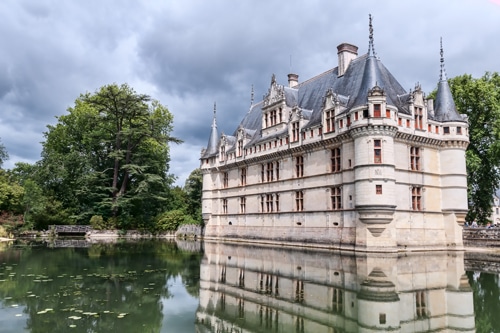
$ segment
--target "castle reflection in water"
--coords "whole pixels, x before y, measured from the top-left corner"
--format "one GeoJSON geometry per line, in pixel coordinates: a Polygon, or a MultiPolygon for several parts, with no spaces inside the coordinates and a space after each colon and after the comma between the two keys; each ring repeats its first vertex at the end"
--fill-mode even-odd
{"type": "Polygon", "coordinates": [[[303,332],[326,333],[349,332],[426,332],[430,331],[463,332],[475,332],[473,301],[473,294],[465,274],[463,252],[440,252],[412,254],[343,254],[326,251],[294,250],[271,247],[235,245],[205,242],[205,252],[200,271],[200,305],[196,314],[196,332],[303,332]]]}

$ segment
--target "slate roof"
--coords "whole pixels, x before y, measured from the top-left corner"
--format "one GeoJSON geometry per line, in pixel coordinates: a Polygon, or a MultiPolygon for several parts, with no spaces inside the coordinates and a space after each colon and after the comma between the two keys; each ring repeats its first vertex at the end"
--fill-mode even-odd
{"type": "MultiPolygon", "coordinates": [[[[289,107],[298,107],[302,112],[304,118],[310,120],[302,130],[321,125],[323,104],[326,95],[329,90],[335,94],[344,108],[343,114],[354,108],[368,104],[368,91],[377,86],[383,90],[386,96],[387,104],[397,107],[399,113],[411,115],[408,105],[412,94],[406,91],[370,49],[369,52],[352,60],[343,76],[338,77],[338,66],[303,82],[292,88],[287,86],[284,87],[285,104],[289,107]]],[[[464,121],[462,117],[456,110],[448,83],[444,74],[443,59],[441,57],[441,79],[439,83],[433,116],[429,114],[429,118],[441,121],[464,121]]],[[[233,136],[237,136],[238,128],[244,128],[249,133],[253,133],[253,138],[246,144],[249,146],[271,137],[262,138],[262,109],[264,100],[252,105],[247,113],[235,131],[233,136]]],[[[207,153],[212,151],[214,141],[211,134],[207,153]]],[[[273,137],[285,134],[280,131],[280,133],[273,133],[273,137]]],[[[212,134],[214,131],[214,125],[212,125],[212,134]]]]}
{"type": "MultiPolygon", "coordinates": [[[[326,93],[330,89],[337,95],[346,108],[345,112],[357,106],[366,105],[367,101],[368,91],[377,85],[383,89],[387,96],[387,103],[396,106],[400,112],[410,114],[406,104],[407,97],[399,97],[408,95],[399,83],[377,57],[366,54],[352,61],[343,76],[338,76],[338,68],[336,67],[299,84],[292,88],[285,86],[284,89],[286,106],[291,107],[297,106],[302,112],[304,118],[310,120],[305,128],[321,125],[323,103],[326,93]]],[[[262,139],[262,112],[263,100],[251,106],[249,110],[234,133],[236,137],[238,128],[242,127],[246,129],[255,131],[255,135],[247,145],[255,144],[262,139]]],[[[274,133],[273,138],[284,133],[274,133]]]]}

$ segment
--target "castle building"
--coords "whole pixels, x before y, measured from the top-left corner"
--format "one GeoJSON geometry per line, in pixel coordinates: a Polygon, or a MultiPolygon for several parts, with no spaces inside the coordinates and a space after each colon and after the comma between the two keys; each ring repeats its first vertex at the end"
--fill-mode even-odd
{"type": "Polygon", "coordinates": [[[202,211],[205,227],[205,238],[218,238],[249,241],[295,244],[361,251],[379,251],[463,249],[462,228],[467,210],[467,192],[465,151],[469,141],[467,118],[457,112],[446,77],[442,44],[440,76],[435,100],[427,99],[419,84],[408,93],[375,55],[371,17],[368,54],[358,55],[358,47],[344,42],[338,46],[338,66],[300,83],[297,74],[288,74],[288,85],[281,85],[273,74],[269,89],[262,101],[253,103],[232,135],[218,134],[215,108],[209,143],[201,154],[201,168],[203,176],[202,211]]]}

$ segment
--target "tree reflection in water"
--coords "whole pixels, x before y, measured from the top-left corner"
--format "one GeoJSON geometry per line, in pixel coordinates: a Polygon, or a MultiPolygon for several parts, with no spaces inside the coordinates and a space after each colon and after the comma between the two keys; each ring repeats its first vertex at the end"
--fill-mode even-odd
{"type": "MultiPolygon", "coordinates": [[[[67,332],[70,327],[72,332],[160,332],[163,318],[163,306],[170,297],[169,282],[178,277],[182,277],[182,281],[189,284],[188,291],[197,297],[201,253],[180,250],[175,242],[157,241],[140,241],[111,244],[96,244],[82,248],[52,248],[33,245],[17,245],[0,252],[0,297],[4,308],[15,307],[23,310],[21,317],[25,319],[24,329],[31,332],[67,332]]],[[[4,318],[4,322],[13,318],[4,318]]]]}

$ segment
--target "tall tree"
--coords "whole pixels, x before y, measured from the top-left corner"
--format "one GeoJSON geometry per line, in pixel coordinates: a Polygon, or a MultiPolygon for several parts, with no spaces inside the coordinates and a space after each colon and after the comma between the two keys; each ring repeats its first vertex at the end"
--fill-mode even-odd
{"type": "Polygon", "coordinates": [[[468,116],[469,122],[469,135],[470,143],[466,152],[466,158],[468,178],[469,212],[467,216],[468,221],[475,220],[479,223],[484,224],[489,221],[492,210],[492,197],[495,191],[499,187],[500,173],[500,75],[496,73],[488,73],[477,79],[469,75],[462,75],[449,80],[453,96],[458,110],[468,116]]]}
{"type": "Polygon", "coordinates": [[[5,147],[0,140],[0,167],[1,169],[3,164],[7,159],[8,161],[9,156],[7,151],[5,147]]]}
{"type": "Polygon", "coordinates": [[[75,106],[68,109],[69,114],[58,117],[58,124],[48,127],[43,145],[42,158],[40,170],[44,186],[53,192],[66,207],[71,209],[78,222],[88,222],[90,215],[101,215],[108,218],[119,219],[123,227],[127,227],[126,223],[147,223],[161,211],[161,204],[166,199],[169,186],[174,181],[173,176],[168,174],[169,164],[169,144],[182,142],[170,135],[173,128],[173,116],[166,107],[146,95],[137,93],[126,84],[120,86],[112,84],[103,87],[94,93],[83,94],[75,102],[75,106]]]}
{"type": "Polygon", "coordinates": [[[201,209],[202,190],[203,182],[201,168],[196,168],[198,169],[193,170],[187,179],[184,187],[187,197],[187,212],[192,216],[194,220],[201,223],[202,222],[201,209]]]}

